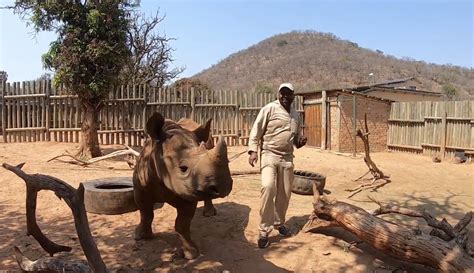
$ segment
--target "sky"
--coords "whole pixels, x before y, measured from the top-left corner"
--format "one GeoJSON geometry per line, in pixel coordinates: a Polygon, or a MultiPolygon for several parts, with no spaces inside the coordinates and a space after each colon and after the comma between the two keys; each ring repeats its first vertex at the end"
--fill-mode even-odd
{"type": "MultiPolygon", "coordinates": [[[[332,33],[342,39],[357,43],[361,47],[382,51],[398,58],[408,57],[414,59],[439,64],[450,64],[474,69],[473,19],[474,7],[473,0],[377,0],[306,1],[302,0],[194,0],[175,0],[153,1],[141,0],[140,10],[146,15],[153,15],[159,8],[159,14],[166,17],[157,30],[162,34],[175,39],[169,43],[174,49],[172,67],[186,67],[180,77],[189,77],[219,62],[231,54],[249,47],[271,36],[296,30],[312,30],[332,33]]],[[[41,61],[41,55],[47,51],[50,42],[56,39],[55,33],[43,32],[34,35],[32,28],[10,10],[0,9],[0,70],[8,71],[9,81],[19,81],[36,79],[44,72],[41,61]]],[[[0,7],[9,4],[13,1],[0,0],[0,7]]]]}

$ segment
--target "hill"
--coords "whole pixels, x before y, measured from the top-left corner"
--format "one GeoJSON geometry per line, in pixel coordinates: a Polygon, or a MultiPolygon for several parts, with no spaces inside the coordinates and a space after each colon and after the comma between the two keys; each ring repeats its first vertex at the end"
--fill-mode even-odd
{"type": "Polygon", "coordinates": [[[355,43],[341,39],[332,34],[312,31],[295,31],[288,33],[276,35],[262,41],[257,44],[233,54],[216,64],[192,77],[205,83],[213,89],[266,91],[275,89],[282,81],[289,81],[295,84],[297,90],[316,90],[367,84],[373,82],[410,77],[415,77],[419,83],[418,89],[442,92],[450,86],[456,87],[458,98],[474,97],[474,70],[450,65],[438,65],[415,60],[408,58],[398,59],[393,56],[385,54],[380,50],[373,50],[362,48],[355,43]],[[373,72],[373,79],[368,75],[373,72]]]}

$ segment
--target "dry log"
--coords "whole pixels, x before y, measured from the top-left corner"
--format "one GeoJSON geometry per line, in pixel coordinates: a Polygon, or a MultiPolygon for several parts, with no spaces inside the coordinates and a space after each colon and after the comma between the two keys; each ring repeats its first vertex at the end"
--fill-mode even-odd
{"type": "Polygon", "coordinates": [[[88,264],[84,261],[64,261],[60,259],[56,258],[41,258],[37,260],[32,261],[23,254],[18,247],[14,247],[15,256],[16,260],[22,271],[27,272],[62,272],[83,273],[87,273],[92,272],[88,264]]]}
{"type": "Polygon", "coordinates": [[[377,181],[375,179],[370,183],[361,185],[355,189],[349,190],[345,190],[352,192],[348,197],[349,198],[364,190],[371,189],[374,191],[379,188],[391,182],[389,180],[377,181]]]}
{"type": "Polygon", "coordinates": [[[27,186],[26,199],[26,207],[27,229],[27,236],[32,235],[38,242],[44,250],[48,252],[51,257],[56,253],[65,251],[66,252],[71,251],[71,247],[57,244],[51,241],[43,234],[41,230],[37,224],[36,217],[36,212],[37,196],[39,189],[33,186],[27,186]]]}
{"type": "Polygon", "coordinates": [[[345,191],[353,192],[347,197],[349,198],[360,192],[364,190],[369,189],[375,190],[391,182],[389,178],[391,177],[385,174],[379,169],[370,156],[370,148],[368,136],[371,134],[368,130],[367,119],[367,115],[365,112],[364,120],[365,128],[365,132],[360,129],[357,130],[357,136],[360,137],[364,144],[364,149],[365,153],[364,160],[369,170],[364,174],[353,181],[359,181],[368,174],[372,174],[372,181],[369,183],[364,183],[353,189],[348,189],[345,191]],[[377,181],[382,180],[384,181],[377,181]]]}
{"type": "Polygon", "coordinates": [[[260,174],[260,171],[258,170],[242,170],[240,171],[231,171],[231,175],[234,176],[243,175],[247,175],[260,174]]]}
{"type": "Polygon", "coordinates": [[[433,227],[433,229],[430,233],[430,235],[438,237],[446,241],[450,241],[454,240],[460,247],[469,253],[469,251],[467,248],[467,233],[465,229],[472,219],[473,212],[471,211],[466,214],[454,227],[448,223],[446,219],[438,220],[430,214],[424,209],[420,211],[409,209],[391,205],[383,205],[379,202],[374,199],[369,197],[371,200],[379,205],[379,208],[372,212],[372,215],[378,216],[383,214],[394,213],[408,216],[413,217],[423,218],[427,222],[428,226],[433,227]]]}
{"type": "MultiPolygon", "coordinates": [[[[120,156],[124,156],[125,155],[133,157],[135,159],[141,154],[130,147],[125,145],[126,149],[112,152],[112,153],[98,157],[92,158],[88,160],[83,160],[67,152],[61,155],[53,157],[46,162],[49,162],[53,160],[56,160],[62,157],[68,157],[73,159],[73,161],[64,161],[67,163],[83,166],[85,167],[94,163],[104,160],[120,156]]],[[[133,168],[135,160],[128,159],[126,160],[130,167],[133,168]]]]}
{"type": "Polygon", "coordinates": [[[30,175],[21,170],[24,164],[13,166],[3,162],[2,166],[6,169],[14,173],[25,181],[27,189],[27,193],[30,192],[30,197],[27,201],[27,227],[28,233],[32,235],[35,239],[42,238],[48,243],[44,244],[44,242],[38,241],[45,250],[52,255],[60,250],[56,245],[43,235],[36,223],[35,211],[36,205],[36,194],[41,190],[50,190],[54,192],[58,198],[63,199],[71,209],[74,219],[75,226],[79,240],[84,253],[91,268],[95,272],[106,272],[107,270],[92,236],[90,230],[84,203],[84,188],[81,182],[77,190],[65,182],[57,178],[48,175],[36,174],[30,175]]]}
{"type": "Polygon", "coordinates": [[[447,242],[439,238],[418,232],[414,232],[407,228],[388,222],[373,215],[358,207],[347,203],[335,201],[329,201],[326,197],[322,197],[314,205],[314,210],[313,215],[319,220],[310,219],[311,225],[307,224],[306,229],[313,231],[322,226],[339,226],[354,234],[363,241],[386,254],[405,261],[421,264],[435,268],[443,272],[474,272],[474,260],[460,245],[453,242],[447,242]]]}

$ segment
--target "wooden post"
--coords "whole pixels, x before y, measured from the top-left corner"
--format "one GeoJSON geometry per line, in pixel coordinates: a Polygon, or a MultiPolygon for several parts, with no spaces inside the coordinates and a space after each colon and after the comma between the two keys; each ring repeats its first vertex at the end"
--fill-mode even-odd
{"type": "Polygon", "coordinates": [[[325,150],[327,146],[327,111],[327,96],[326,91],[322,91],[322,110],[321,108],[322,113],[322,117],[321,140],[321,149],[323,149],[325,150]]]}
{"type": "Polygon", "coordinates": [[[6,92],[6,80],[4,79],[2,79],[1,86],[0,100],[2,108],[1,109],[1,122],[2,122],[1,126],[3,138],[3,142],[6,143],[8,142],[7,138],[6,125],[6,114],[7,114],[6,110],[6,106],[4,97],[6,92]]]}
{"type": "Polygon", "coordinates": [[[446,139],[447,123],[447,113],[443,107],[441,126],[441,138],[440,151],[440,155],[443,159],[445,156],[446,139]]]}
{"type": "Polygon", "coordinates": [[[235,91],[234,96],[235,101],[233,102],[237,104],[237,107],[234,108],[235,112],[235,124],[234,129],[235,127],[235,132],[237,136],[235,144],[238,146],[240,145],[241,128],[240,127],[240,107],[241,99],[240,101],[241,96],[240,95],[240,91],[235,91]]]}
{"type": "Polygon", "coordinates": [[[45,127],[46,141],[50,141],[50,116],[50,91],[51,85],[49,80],[45,80],[44,82],[43,80],[44,87],[45,99],[44,99],[45,119],[45,127]]]}
{"type": "Polygon", "coordinates": [[[191,87],[191,99],[190,97],[191,111],[190,118],[195,121],[196,121],[195,118],[195,91],[194,87],[191,87]]]}
{"type": "MultiPolygon", "coordinates": [[[[143,114],[142,123],[142,128],[144,132],[146,128],[146,124],[148,117],[147,107],[148,101],[148,89],[146,84],[144,87],[145,88],[143,94],[143,111],[142,116],[143,114]]],[[[133,129],[136,130],[136,128],[133,129]]],[[[140,141],[141,143],[141,140],[140,141]]]]}
{"type": "Polygon", "coordinates": [[[357,108],[356,104],[357,104],[356,96],[354,94],[352,97],[353,111],[352,115],[353,133],[353,155],[355,158],[357,149],[356,147],[356,143],[357,137],[356,139],[357,133],[357,126],[356,122],[357,108]]]}

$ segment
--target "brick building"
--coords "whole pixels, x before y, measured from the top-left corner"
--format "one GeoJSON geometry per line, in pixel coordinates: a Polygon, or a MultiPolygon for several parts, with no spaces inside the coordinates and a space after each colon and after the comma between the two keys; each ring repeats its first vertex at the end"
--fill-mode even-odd
{"type": "Polygon", "coordinates": [[[357,129],[363,128],[364,124],[364,117],[367,113],[367,121],[370,134],[369,139],[371,151],[382,151],[386,150],[388,123],[391,100],[379,98],[365,94],[343,89],[333,89],[335,90],[297,93],[303,97],[304,119],[303,134],[308,137],[308,146],[317,147],[338,152],[348,153],[363,152],[364,148],[363,143],[358,137],[354,138],[357,129]]]}

